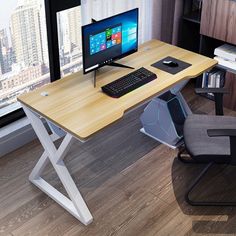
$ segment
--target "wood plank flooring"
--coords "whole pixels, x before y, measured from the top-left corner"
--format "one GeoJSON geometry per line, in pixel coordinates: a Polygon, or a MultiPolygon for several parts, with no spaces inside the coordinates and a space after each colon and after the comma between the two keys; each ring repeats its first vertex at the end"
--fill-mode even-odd
{"type": "MultiPolygon", "coordinates": [[[[23,236],[27,235],[42,236],[46,235],[57,236],[63,235],[72,236],[105,236],[110,235],[129,236],[197,235],[236,235],[236,208],[230,207],[191,207],[184,200],[184,194],[187,187],[204,166],[200,165],[186,165],[179,162],[176,158],[177,151],[162,145],[139,132],[141,126],[139,117],[143,110],[142,107],[130,113],[122,120],[109,127],[84,144],[78,142],[74,143],[65,161],[75,181],[86,201],[94,217],[93,223],[85,227],[56,203],[39,190],[28,181],[28,175],[43,151],[41,146],[37,140],[0,159],[0,235],[23,236]]],[[[236,168],[219,166],[212,169],[193,197],[225,198],[236,199],[236,188],[235,184],[236,168]]],[[[184,91],[184,96],[195,113],[214,113],[214,104],[210,100],[194,95],[192,86],[190,84],[184,91]]],[[[50,166],[44,172],[45,178],[63,192],[63,187],[50,166]]],[[[236,116],[236,112],[228,110],[224,113],[236,116]]]]}

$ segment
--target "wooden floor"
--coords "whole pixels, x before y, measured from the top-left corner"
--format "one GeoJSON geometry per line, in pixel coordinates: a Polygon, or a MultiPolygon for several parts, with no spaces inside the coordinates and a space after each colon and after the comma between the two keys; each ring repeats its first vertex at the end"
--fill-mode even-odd
{"type": "MultiPolygon", "coordinates": [[[[187,187],[201,170],[204,165],[187,165],[179,162],[176,158],[176,151],[158,143],[139,132],[140,126],[139,117],[144,107],[142,107],[130,113],[122,120],[109,127],[85,144],[75,143],[66,158],[66,163],[82,193],[94,217],[93,223],[86,227],[29,182],[28,175],[43,151],[39,142],[35,141],[0,159],[0,235],[51,235],[55,236],[62,235],[98,236],[115,235],[125,236],[132,235],[137,236],[142,235],[146,236],[151,235],[236,235],[236,208],[230,207],[192,207],[184,202],[184,193],[187,187]]],[[[212,169],[194,197],[219,198],[225,197],[236,201],[236,190],[235,186],[236,173],[235,169],[219,166],[212,169]],[[229,193],[227,197],[224,193],[229,193]]],[[[214,104],[209,100],[194,95],[192,87],[188,86],[184,91],[184,96],[195,113],[214,113],[214,104]]],[[[44,174],[46,179],[59,189],[65,191],[49,165],[44,174]]],[[[228,111],[225,113],[236,116],[235,112],[228,111]]]]}

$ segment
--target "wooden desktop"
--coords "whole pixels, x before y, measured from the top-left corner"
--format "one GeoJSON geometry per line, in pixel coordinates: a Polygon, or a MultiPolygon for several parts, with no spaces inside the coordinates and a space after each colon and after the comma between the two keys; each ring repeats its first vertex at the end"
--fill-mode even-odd
{"type": "Polygon", "coordinates": [[[86,75],[79,72],[42,87],[36,90],[23,95],[18,98],[37,135],[45,150],[28,179],[57,202],[85,225],[91,223],[93,218],[83,198],[70,175],[63,161],[64,158],[74,137],[82,141],[84,141],[100,130],[114,122],[122,118],[125,112],[169,89],[180,82],[197,76],[217,65],[217,61],[206,57],[157,40],[152,40],[140,46],[139,51],[119,61],[120,63],[128,65],[138,69],[142,66],[157,74],[157,79],[125,95],[118,99],[109,97],[101,91],[101,86],[133,71],[129,69],[107,67],[101,68],[97,74],[97,87],[93,88],[93,73],[86,75]],[[150,65],[168,56],[173,57],[191,64],[192,66],[174,75],[168,73],[153,67],[150,65]],[[39,176],[50,160],[66,190],[70,198],[66,197],[39,176]],[[59,148],[56,148],[43,123],[40,118],[40,116],[53,123],[65,131],[66,135],[59,148]],[[48,96],[42,96],[42,94],[48,94],[48,96]]]}
{"type": "Polygon", "coordinates": [[[183,80],[195,77],[217,64],[216,61],[198,54],[155,40],[142,44],[137,52],[119,61],[122,63],[131,66],[137,69],[143,66],[153,72],[157,74],[157,79],[145,85],[118,99],[112,98],[101,92],[101,86],[102,86],[132,71],[129,69],[110,67],[101,68],[97,74],[97,85],[94,89],[92,79],[93,73],[84,76],[82,72],[76,73],[60,80],[23,95],[18,98],[20,102],[57,125],[66,131],[71,133],[80,139],[85,139],[101,129],[122,117],[126,111],[139,104],[155,96],[173,86],[183,80]],[[173,75],[152,67],[151,64],[169,55],[192,64],[192,66],[177,74],[173,75]],[[49,96],[42,96],[41,92],[47,92],[49,96]]]}

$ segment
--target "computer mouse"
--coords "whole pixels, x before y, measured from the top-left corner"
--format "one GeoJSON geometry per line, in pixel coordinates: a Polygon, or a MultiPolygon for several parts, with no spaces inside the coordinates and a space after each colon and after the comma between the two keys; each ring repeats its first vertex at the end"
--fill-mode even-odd
{"type": "Polygon", "coordinates": [[[177,67],[178,65],[178,63],[176,62],[174,62],[170,60],[168,61],[163,61],[163,64],[168,66],[171,67],[177,67]]]}

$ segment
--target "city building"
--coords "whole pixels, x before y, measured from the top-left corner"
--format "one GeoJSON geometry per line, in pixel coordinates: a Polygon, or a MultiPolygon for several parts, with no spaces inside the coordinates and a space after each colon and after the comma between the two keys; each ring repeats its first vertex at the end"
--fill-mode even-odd
{"type": "Polygon", "coordinates": [[[0,29],[0,70],[1,74],[3,74],[7,73],[11,71],[11,66],[13,62],[13,53],[12,49],[9,45],[9,41],[6,29],[2,29],[1,31],[0,29]]]}
{"type": "Polygon", "coordinates": [[[58,34],[58,38],[60,57],[60,62],[61,66],[65,66],[64,65],[69,63],[70,61],[70,54],[71,42],[69,36],[69,27],[68,16],[67,11],[62,11],[57,14],[57,22],[58,34]]]}
{"type": "Polygon", "coordinates": [[[17,63],[24,63],[25,67],[30,66],[36,63],[43,63],[43,55],[42,34],[40,24],[40,11],[38,5],[35,1],[31,1],[28,0],[24,1],[18,1],[18,5],[12,14],[10,22],[11,28],[12,41],[17,63]]]}
{"type": "MultiPolygon", "coordinates": [[[[22,68],[20,67],[16,69],[16,70],[4,75],[0,80],[0,87],[2,88],[2,92],[5,92],[17,87],[21,85],[27,84],[28,82],[32,82],[36,79],[40,78],[43,73],[44,67],[43,65],[34,65],[36,66],[31,66],[27,68],[22,68]]],[[[27,86],[31,86],[33,84],[31,83],[27,86]]]]}
{"type": "Polygon", "coordinates": [[[71,53],[76,47],[80,51],[82,50],[81,35],[81,9],[80,7],[76,7],[71,9],[70,9],[66,12],[68,12],[68,20],[69,32],[69,36],[71,44],[71,53]]]}
{"type": "Polygon", "coordinates": [[[0,42],[2,47],[10,48],[9,47],[9,41],[7,33],[7,30],[5,29],[1,29],[0,32],[0,42]]]}
{"type": "Polygon", "coordinates": [[[82,50],[81,37],[81,14],[80,7],[76,7],[71,9],[64,11],[58,13],[57,22],[58,32],[59,46],[60,56],[60,60],[61,66],[63,66],[74,61],[78,60],[81,55],[82,50]]]}

